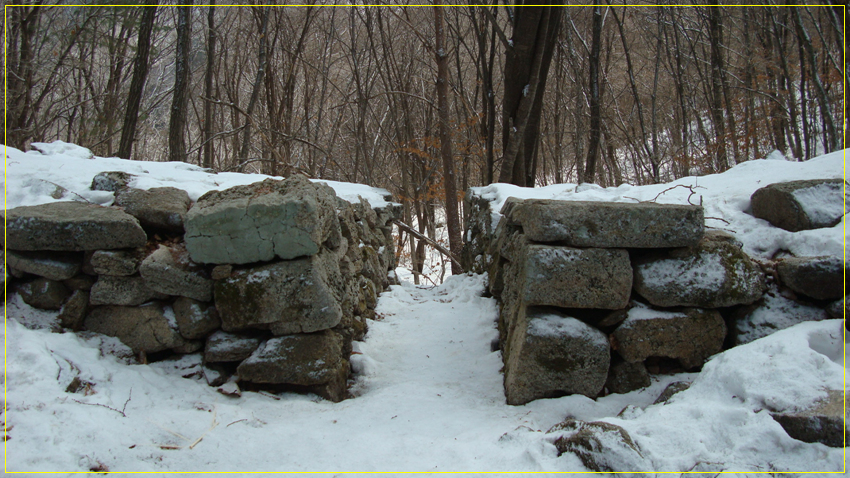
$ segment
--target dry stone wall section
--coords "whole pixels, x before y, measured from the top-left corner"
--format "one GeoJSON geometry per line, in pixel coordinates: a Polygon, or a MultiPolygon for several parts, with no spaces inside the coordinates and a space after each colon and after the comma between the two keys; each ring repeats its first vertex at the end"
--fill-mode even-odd
{"type": "MultiPolygon", "coordinates": [[[[592,398],[606,392],[623,393],[650,385],[650,373],[698,370],[709,357],[731,346],[751,341],[799,321],[840,317],[844,315],[843,259],[838,257],[791,257],[758,261],[748,256],[730,233],[704,229],[704,212],[701,206],[646,203],[588,202],[509,198],[495,215],[488,200],[473,189],[466,194],[466,245],[461,257],[467,270],[489,274],[489,292],[501,303],[498,324],[504,368],[504,384],[507,403],[518,405],[537,399],[580,393],[592,398]],[[764,316],[786,305],[785,323],[764,316]]],[[[835,209],[832,205],[803,206],[791,199],[808,197],[798,191],[835,192],[836,182],[827,180],[773,185],[753,194],[753,210],[762,218],[795,216],[795,224],[811,228],[835,225],[837,218],[824,218],[824,211],[835,209]],[[819,220],[806,219],[806,210],[819,220]]]]}
{"type": "Polygon", "coordinates": [[[400,208],[394,204],[374,209],[365,199],[355,204],[338,198],[329,186],[298,176],[210,192],[193,204],[184,190],[160,188],[147,191],[130,188],[132,177],[125,173],[105,172],[93,179],[92,189],[115,191],[116,199],[113,208],[71,201],[16,208],[6,212],[8,271],[24,301],[36,308],[58,310],[62,327],[73,330],[86,330],[117,337],[143,360],[179,353],[203,353],[205,374],[210,384],[249,387],[313,392],[333,401],[346,399],[353,340],[362,340],[367,330],[366,319],[374,318],[378,294],[388,286],[397,262],[390,230],[400,208]]]}

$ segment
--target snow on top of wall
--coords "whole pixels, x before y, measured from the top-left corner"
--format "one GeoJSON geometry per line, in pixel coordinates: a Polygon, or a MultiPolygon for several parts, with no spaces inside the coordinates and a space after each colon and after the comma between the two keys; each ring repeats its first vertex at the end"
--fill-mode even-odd
{"type": "MultiPolygon", "coordinates": [[[[797,256],[842,255],[845,236],[843,220],[833,227],[799,232],[785,231],[751,215],[750,197],[756,190],[774,183],[808,179],[831,179],[844,177],[844,161],[847,149],[819,156],[803,163],[776,159],[763,159],[744,162],[722,173],[697,177],[689,176],[669,183],[643,186],[624,184],[616,187],[602,188],[595,185],[560,184],[536,188],[526,188],[500,183],[472,189],[473,193],[490,201],[494,229],[501,216],[499,212],[508,198],[622,202],[653,201],[662,204],[702,204],[705,209],[706,226],[731,232],[743,245],[746,253],[758,257],[770,257],[780,250],[786,250],[797,256]]],[[[816,208],[840,209],[844,206],[837,202],[825,205],[826,195],[817,193],[813,203],[821,203],[816,208]]]]}
{"type": "MultiPolygon", "coordinates": [[[[210,190],[222,190],[239,185],[255,183],[273,177],[268,175],[225,172],[217,174],[195,165],[181,162],[155,162],[96,157],[87,148],[60,141],[50,143],[32,143],[33,150],[25,152],[8,146],[3,146],[6,158],[6,208],[37,205],[52,202],[84,199],[91,202],[107,206],[112,204],[114,197],[112,191],[90,191],[91,180],[99,173],[109,171],[122,171],[135,176],[129,186],[144,190],[160,187],[172,187],[185,190],[193,202],[210,190]],[[57,192],[57,186],[65,188],[69,193],[57,192]]],[[[328,183],[339,197],[353,203],[359,202],[359,197],[366,199],[373,208],[388,206],[389,192],[384,189],[359,184],[320,180],[313,181],[328,183]]]]}

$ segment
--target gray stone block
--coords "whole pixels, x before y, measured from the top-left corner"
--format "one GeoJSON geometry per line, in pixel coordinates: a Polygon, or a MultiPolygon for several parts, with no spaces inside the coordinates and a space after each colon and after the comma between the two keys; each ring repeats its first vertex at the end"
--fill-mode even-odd
{"type": "Polygon", "coordinates": [[[346,382],[350,370],[348,361],[342,358],[342,337],[334,331],[325,331],[320,333],[291,335],[269,339],[237,367],[237,373],[241,380],[258,383],[304,386],[309,387],[329,400],[340,401],[345,398],[346,382]]]}
{"type": "Polygon", "coordinates": [[[123,207],[125,212],[137,218],[144,227],[178,233],[183,233],[184,218],[191,205],[191,201],[186,191],[170,187],[161,187],[148,190],[125,188],[116,193],[115,206],[123,207]]]}
{"type": "Polygon", "coordinates": [[[303,176],[295,175],[283,181],[269,180],[245,186],[239,186],[223,191],[213,191],[202,196],[186,215],[185,226],[186,230],[185,239],[187,248],[193,260],[199,263],[232,264],[243,264],[271,260],[275,258],[288,259],[318,254],[321,245],[333,235],[339,236],[339,224],[337,219],[335,194],[329,186],[321,183],[313,183],[303,176]]]}
{"type": "Polygon", "coordinates": [[[168,296],[149,289],[144,279],[139,276],[113,276],[101,275],[91,289],[90,301],[92,305],[112,305],[133,306],[140,305],[154,299],[164,299],[168,296]]]}
{"type": "Polygon", "coordinates": [[[289,261],[283,261],[235,271],[229,278],[215,282],[215,303],[222,322],[222,330],[237,331],[251,328],[270,330],[276,335],[313,332],[334,327],[339,324],[343,314],[341,307],[343,286],[336,259],[331,253],[326,253],[289,261]]]}
{"type": "Polygon", "coordinates": [[[261,343],[261,339],[256,337],[230,333],[222,331],[218,331],[207,337],[204,356],[206,362],[234,362],[241,361],[249,357],[258,348],[261,343]]]}
{"type": "Polygon", "coordinates": [[[846,266],[842,258],[831,256],[821,256],[817,257],[792,257],[781,260],[777,266],[777,271],[781,282],[796,292],[817,299],[838,299],[845,296],[844,277],[846,266]]]}
{"type": "Polygon", "coordinates": [[[844,213],[844,181],[840,179],[820,179],[785,182],[773,184],[757,190],[750,198],[753,216],[766,220],[775,226],[792,232],[834,226],[840,221],[844,213]]]}
{"type": "Polygon", "coordinates": [[[686,306],[712,308],[754,303],[761,297],[766,288],[764,274],[760,266],[751,260],[740,248],[726,241],[707,237],[694,247],[650,254],[634,260],[634,290],[652,304],[662,307],[686,306]]]}
{"type": "Polygon", "coordinates": [[[179,247],[171,248],[161,245],[158,249],[145,258],[139,267],[139,272],[149,289],[167,295],[187,297],[204,302],[212,301],[213,295],[213,281],[208,278],[202,268],[191,261],[185,250],[179,247]]]}
{"type": "Polygon", "coordinates": [[[60,281],[72,278],[81,271],[82,261],[82,255],[73,253],[43,252],[39,251],[27,252],[19,252],[10,250],[6,252],[6,260],[7,266],[21,272],[37,275],[48,279],[60,281]]]}
{"type": "Polygon", "coordinates": [[[536,399],[557,397],[569,394],[581,394],[594,398],[601,392],[607,378],[610,361],[610,349],[608,339],[603,333],[576,319],[565,315],[556,309],[542,308],[529,308],[519,317],[510,338],[509,354],[505,359],[505,374],[504,383],[507,403],[511,405],[521,405],[536,399]]]}
{"type": "Polygon", "coordinates": [[[85,320],[84,325],[87,330],[118,338],[136,353],[142,352],[153,353],[183,346],[185,342],[171,322],[166,316],[164,307],[159,302],[140,307],[112,306],[95,307],[91,310],[85,320]]]}
{"type": "Polygon", "coordinates": [[[174,302],[173,307],[179,331],[184,338],[189,339],[199,339],[207,336],[220,327],[221,323],[217,310],[212,304],[198,301],[187,297],[179,297],[174,302]]]}
{"type": "Polygon", "coordinates": [[[694,245],[702,238],[704,231],[704,214],[701,206],[642,203],[624,203],[550,200],[546,199],[529,199],[512,204],[503,212],[512,224],[521,225],[528,239],[535,242],[558,242],[568,246],[611,248],[668,248],[694,245]]]}
{"type": "Polygon", "coordinates": [[[527,305],[545,305],[569,308],[619,309],[627,305],[631,293],[633,273],[628,254],[625,250],[615,249],[580,249],[565,247],[542,245],[530,245],[525,248],[524,271],[521,278],[505,277],[504,281],[519,280],[523,282],[523,299],[527,305]]]}
{"type": "Polygon", "coordinates": [[[99,275],[124,276],[129,276],[135,274],[142,259],[144,251],[140,249],[132,249],[128,250],[96,251],[91,254],[89,261],[93,272],[99,275]]]}
{"type": "Polygon", "coordinates": [[[628,318],[611,334],[611,345],[627,362],[642,362],[650,357],[665,357],[679,360],[686,369],[701,366],[708,357],[721,351],[727,330],[724,320],[716,310],[686,308],[675,311],[664,311],[643,307],[630,308],[628,318]]]}
{"type": "Polygon", "coordinates": [[[117,209],[76,202],[59,202],[33,206],[25,206],[6,211],[6,245],[9,249],[21,251],[86,251],[131,248],[143,246],[147,239],[144,231],[135,218],[117,209]]]}

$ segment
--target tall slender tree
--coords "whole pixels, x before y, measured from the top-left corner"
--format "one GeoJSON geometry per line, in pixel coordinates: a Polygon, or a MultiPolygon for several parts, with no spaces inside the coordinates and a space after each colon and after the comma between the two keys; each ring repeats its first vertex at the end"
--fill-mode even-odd
{"type": "MultiPolygon", "coordinates": [[[[547,77],[560,25],[562,8],[554,6],[526,6],[524,0],[518,0],[514,9],[512,39],[508,42],[504,76],[503,121],[503,157],[499,181],[524,186],[533,186],[535,173],[535,155],[539,141],[540,120],[547,77]]],[[[542,5],[552,5],[556,2],[546,1],[542,5]]]]}
{"type": "MultiPolygon", "coordinates": [[[[446,214],[446,225],[449,236],[450,250],[455,257],[460,257],[460,252],[462,245],[458,208],[458,200],[449,119],[448,94],[448,55],[446,48],[442,0],[435,0],[434,10],[435,32],[435,55],[437,66],[437,75],[436,88],[438,104],[438,111],[440,150],[442,160],[444,181],[446,214]]],[[[452,274],[459,274],[463,272],[459,264],[452,260],[452,274]]]]}
{"type": "Polygon", "coordinates": [[[185,6],[178,7],[177,40],[175,71],[175,81],[169,123],[169,152],[168,156],[170,161],[186,161],[186,148],[185,135],[190,84],[190,75],[189,54],[191,47],[191,20],[192,0],[188,0],[185,6]]]}
{"type": "Polygon", "coordinates": [[[158,0],[153,0],[150,6],[143,7],[137,39],[137,51],[134,59],[132,76],[119,146],[117,156],[123,158],[130,158],[135,138],[137,124],[142,97],[149,69],[149,60],[151,44],[151,39],[157,8],[158,0]]]}

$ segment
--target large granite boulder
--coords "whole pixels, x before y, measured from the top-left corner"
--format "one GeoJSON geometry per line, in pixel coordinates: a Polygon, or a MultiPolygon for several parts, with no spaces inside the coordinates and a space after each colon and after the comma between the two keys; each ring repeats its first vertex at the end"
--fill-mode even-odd
{"type": "Polygon", "coordinates": [[[806,409],[794,412],[779,412],[770,414],[783,428],[789,436],[798,440],[809,443],[821,443],[830,447],[843,448],[847,442],[848,429],[845,423],[845,403],[843,391],[829,390],[826,398],[806,409]]]}
{"type": "Polygon", "coordinates": [[[116,276],[100,275],[91,289],[90,294],[90,300],[92,305],[112,305],[133,306],[140,305],[154,299],[164,299],[168,297],[149,288],[147,283],[141,276],[116,276]]]}
{"type": "Polygon", "coordinates": [[[142,226],[170,232],[182,233],[184,218],[191,205],[191,201],[186,191],[170,187],[162,187],[145,190],[130,188],[124,188],[117,192],[114,205],[124,208],[125,212],[137,218],[142,226]]]}
{"type": "Polygon", "coordinates": [[[820,179],[785,182],[773,184],[757,190],[750,198],[753,216],[766,220],[775,226],[792,232],[834,226],[840,221],[844,214],[844,181],[840,179],[820,179]]]}
{"type": "Polygon", "coordinates": [[[59,281],[69,279],[78,274],[81,269],[82,263],[82,256],[78,253],[34,252],[19,252],[9,250],[6,254],[6,262],[7,266],[18,271],[36,275],[49,279],[59,281]]]}
{"type": "Polygon", "coordinates": [[[683,306],[713,308],[752,303],[760,298],[766,289],[765,276],[760,266],[749,258],[739,247],[722,238],[707,237],[694,247],[677,249],[669,251],[651,253],[634,260],[634,290],[652,304],[661,307],[683,306]]]}
{"type": "Polygon", "coordinates": [[[509,352],[506,358],[504,383],[507,403],[511,405],[521,405],[540,398],[550,398],[571,394],[581,394],[594,398],[601,392],[607,378],[610,361],[610,348],[608,340],[603,333],[555,309],[543,308],[529,308],[518,322],[511,335],[509,352]]]}
{"type": "Polygon", "coordinates": [[[844,274],[846,265],[842,258],[831,256],[820,256],[818,257],[792,257],[783,259],[777,266],[777,271],[781,282],[795,292],[817,299],[837,299],[845,296],[844,281],[844,274]]]}
{"type": "Polygon", "coordinates": [[[574,453],[586,467],[594,472],[610,473],[649,472],[653,469],[651,461],[646,459],[638,446],[626,430],[619,426],[606,422],[585,422],[573,419],[569,419],[552,427],[547,433],[557,433],[562,435],[554,441],[559,456],[565,453],[574,453]]]}
{"type": "Polygon", "coordinates": [[[255,383],[289,385],[304,387],[330,400],[339,402],[345,398],[347,378],[350,370],[349,362],[342,357],[343,338],[334,331],[324,331],[316,334],[301,334],[278,337],[267,340],[248,358],[238,366],[237,373],[241,380],[255,383]]]}
{"type": "Polygon", "coordinates": [[[639,305],[629,310],[628,317],[611,335],[611,345],[627,362],[641,362],[650,357],[665,357],[679,360],[682,365],[688,369],[701,366],[707,358],[721,351],[727,331],[725,323],[719,312],[712,310],[685,308],[678,311],[661,311],[639,305]]]}
{"type": "Polygon", "coordinates": [[[627,305],[631,293],[633,272],[627,251],[620,249],[581,249],[566,247],[533,244],[524,248],[523,273],[518,277],[505,276],[504,281],[518,280],[523,290],[523,299],[527,305],[545,305],[569,308],[619,309],[627,305]]]}
{"type": "Polygon", "coordinates": [[[528,199],[506,204],[502,211],[511,224],[521,225],[529,240],[537,242],[559,242],[569,246],[611,248],[668,248],[694,245],[702,238],[704,231],[704,212],[701,206],[642,203],[624,203],[550,200],[546,199],[528,199]]]}
{"type": "Polygon", "coordinates": [[[288,259],[317,254],[324,243],[333,236],[339,237],[339,225],[336,214],[334,191],[324,183],[312,183],[305,176],[296,175],[283,181],[267,180],[249,185],[233,187],[224,191],[212,191],[201,197],[186,215],[185,226],[186,231],[185,238],[187,248],[193,260],[198,263],[243,264],[271,260],[275,258],[288,259]]]}
{"type": "Polygon", "coordinates": [[[271,330],[274,335],[312,332],[334,327],[341,322],[343,312],[341,308],[343,286],[337,260],[331,252],[324,252],[317,255],[294,260],[278,262],[234,271],[230,277],[216,282],[214,288],[216,305],[225,331],[237,331],[251,328],[271,330]]]}
{"type": "Polygon", "coordinates": [[[39,278],[30,282],[25,283],[18,285],[18,291],[25,303],[35,308],[47,310],[59,310],[65,301],[71,295],[71,291],[61,282],[43,278],[39,278]]]}
{"type": "Polygon", "coordinates": [[[161,244],[158,249],[145,258],[139,267],[139,272],[149,289],[168,295],[186,297],[205,302],[211,301],[213,296],[213,281],[208,278],[202,268],[191,261],[185,249],[181,247],[170,248],[161,244]]]}
{"type": "Polygon", "coordinates": [[[91,310],[85,320],[84,325],[87,330],[118,338],[136,353],[142,352],[153,353],[184,346],[185,342],[167,316],[165,308],[159,302],[139,307],[113,306],[96,307],[91,310]]]}
{"type": "Polygon", "coordinates": [[[23,206],[6,211],[6,245],[9,249],[21,251],[86,251],[129,248],[143,246],[147,240],[146,235],[137,219],[117,209],[78,202],[58,202],[34,206],[23,206]]]}

